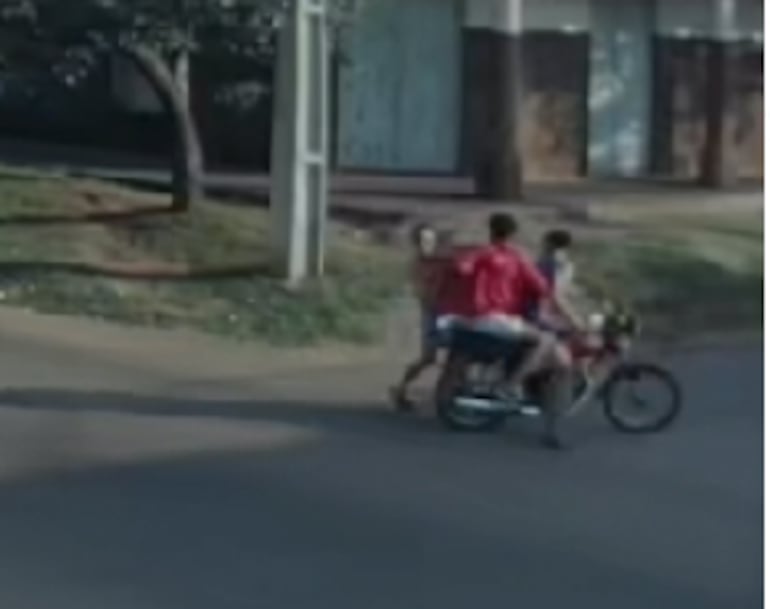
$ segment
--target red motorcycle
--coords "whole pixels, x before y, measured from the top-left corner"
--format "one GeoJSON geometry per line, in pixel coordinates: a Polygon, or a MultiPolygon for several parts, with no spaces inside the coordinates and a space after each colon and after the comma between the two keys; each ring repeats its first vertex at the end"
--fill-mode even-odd
{"type": "MultiPolygon", "coordinates": [[[[659,432],[669,427],[678,417],[682,408],[682,390],[675,376],[668,370],[656,364],[631,360],[629,356],[634,339],[639,336],[640,325],[632,315],[611,311],[592,316],[591,330],[584,335],[571,337],[568,342],[575,362],[574,396],[570,408],[562,416],[574,416],[593,403],[599,401],[608,420],[618,431],[637,434],[659,432]]],[[[458,431],[494,431],[512,417],[540,417],[543,413],[543,398],[550,379],[547,370],[533,375],[518,392],[503,389],[508,373],[522,363],[528,346],[524,344],[512,346],[510,342],[458,324],[451,333],[449,353],[436,388],[436,405],[439,418],[448,428],[458,431]]]]}

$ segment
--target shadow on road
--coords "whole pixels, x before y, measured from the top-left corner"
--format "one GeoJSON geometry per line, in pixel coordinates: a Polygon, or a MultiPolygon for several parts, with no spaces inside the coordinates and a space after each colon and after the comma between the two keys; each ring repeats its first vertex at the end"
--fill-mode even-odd
{"type": "MultiPolygon", "coordinates": [[[[500,448],[500,443],[490,442],[490,435],[449,434],[435,419],[431,407],[425,404],[416,415],[398,416],[387,403],[337,400],[291,401],[277,399],[233,400],[156,396],[104,391],[88,392],[84,391],[35,389],[12,389],[0,392],[0,404],[10,407],[47,412],[72,413],[108,413],[126,415],[211,419],[290,425],[328,433],[350,433],[372,437],[384,437],[391,441],[418,441],[423,444],[452,446],[455,442],[500,448]]],[[[536,445],[537,435],[532,433],[532,425],[512,425],[516,444],[525,451],[536,445]]],[[[505,433],[509,440],[511,433],[505,433]]]]}
{"type": "Polygon", "coordinates": [[[211,418],[252,422],[260,421],[311,426],[336,430],[397,429],[425,429],[423,425],[405,424],[406,418],[395,417],[391,411],[381,404],[345,403],[337,400],[333,403],[271,400],[238,400],[194,399],[179,397],[164,397],[104,391],[89,392],[64,390],[16,389],[0,392],[0,403],[10,406],[54,412],[87,413],[111,413],[148,416],[195,418],[211,418]]]}

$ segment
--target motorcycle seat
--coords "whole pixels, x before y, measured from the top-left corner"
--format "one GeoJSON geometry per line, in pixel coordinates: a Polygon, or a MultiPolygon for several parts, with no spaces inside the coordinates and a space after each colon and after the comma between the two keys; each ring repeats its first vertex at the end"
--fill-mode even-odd
{"type": "Polygon", "coordinates": [[[511,362],[519,361],[534,344],[533,340],[529,338],[490,332],[466,326],[457,326],[452,332],[450,343],[451,350],[460,354],[474,362],[489,365],[501,362],[511,365],[511,362]]]}

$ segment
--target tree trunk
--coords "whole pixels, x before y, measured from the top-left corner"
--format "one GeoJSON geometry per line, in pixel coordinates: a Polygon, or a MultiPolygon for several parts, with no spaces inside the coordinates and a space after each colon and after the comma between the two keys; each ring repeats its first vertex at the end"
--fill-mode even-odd
{"type": "Polygon", "coordinates": [[[189,101],[189,83],[188,66],[189,56],[185,53],[178,55],[172,70],[161,55],[152,49],[144,46],[132,46],[122,50],[138,68],[158,94],[164,106],[171,116],[174,124],[175,140],[172,170],[172,211],[186,211],[191,204],[202,197],[203,154],[198,131],[189,101]]]}
{"type": "Polygon", "coordinates": [[[190,56],[188,51],[180,51],[175,57],[173,61],[173,73],[175,82],[180,96],[189,109],[190,107],[190,56]]]}

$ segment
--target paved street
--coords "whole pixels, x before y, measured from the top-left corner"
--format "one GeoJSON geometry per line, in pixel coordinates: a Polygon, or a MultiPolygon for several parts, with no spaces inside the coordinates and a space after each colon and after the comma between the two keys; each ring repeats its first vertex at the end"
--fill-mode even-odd
{"type": "Polygon", "coordinates": [[[640,439],[617,436],[596,415],[572,429],[577,449],[568,455],[545,454],[534,447],[531,431],[516,425],[494,437],[460,437],[444,433],[426,416],[406,420],[388,415],[378,401],[389,372],[345,370],[312,372],[300,378],[276,375],[262,382],[238,378],[193,379],[52,346],[9,338],[0,344],[0,484],[0,607],[11,609],[486,609],[583,607],[594,609],[752,609],[761,607],[762,521],[762,355],[759,347],[702,352],[670,359],[688,389],[687,412],[679,425],[667,435],[640,439]]]}

